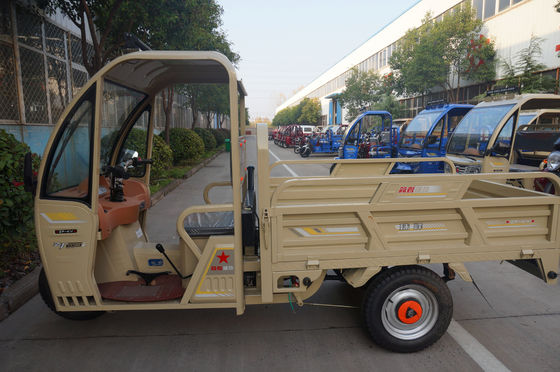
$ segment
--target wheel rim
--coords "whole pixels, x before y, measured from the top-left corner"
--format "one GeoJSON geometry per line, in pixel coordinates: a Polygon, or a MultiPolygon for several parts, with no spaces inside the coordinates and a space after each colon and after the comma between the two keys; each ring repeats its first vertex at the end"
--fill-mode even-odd
{"type": "Polygon", "coordinates": [[[399,288],[391,293],[386,299],[383,305],[381,315],[382,324],[387,332],[394,337],[403,340],[412,340],[420,338],[429,332],[435,326],[438,316],[438,304],[434,294],[426,288],[418,285],[408,285],[399,288]]]}

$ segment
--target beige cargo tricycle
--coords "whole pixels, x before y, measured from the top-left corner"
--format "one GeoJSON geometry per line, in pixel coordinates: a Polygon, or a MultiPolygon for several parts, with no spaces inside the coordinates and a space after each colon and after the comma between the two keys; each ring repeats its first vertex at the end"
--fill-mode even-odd
{"type": "MultiPolygon", "coordinates": [[[[172,309],[230,308],[243,315],[246,305],[296,302],[300,305],[320,288],[330,269],[353,287],[364,287],[363,314],[366,326],[374,341],[383,347],[400,352],[418,351],[437,341],[447,329],[453,313],[452,297],[446,283],[457,275],[467,281],[471,279],[464,262],[495,260],[508,260],[527,269],[548,283],[556,282],[560,254],[559,227],[560,197],[500,183],[506,174],[476,174],[388,175],[398,159],[335,160],[336,168],[328,177],[271,177],[272,169],[282,163],[333,163],[333,159],[287,161],[270,164],[266,126],[258,125],[256,138],[257,158],[254,167],[246,162],[244,131],[244,89],[231,62],[217,52],[163,52],[149,51],[125,55],[108,64],[93,77],[63,113],[47,145],[36,184],[35,221],[43,268],[40,278],[40,292],[47,305],[58,314],[69,319],[91,319],[106,311],[172,309]],[[150,203],[149,187],[156,94],[171,84],[207,83],[228,85],[231,117],[231,148],[230,179],[207,185],[204,195],[214,186],[229,187],[232,203],[203,205],[186,208],[177,218],[178,243],[150,242],[145,231],[150,203]],[[444,272],[442,277],[422,264],[441,264],[444,272]]],[[[546,177],[557,185],[558,177],[541,173],[524,173],[514,178],[546,177]]],[[[31,187],[30,167],[26,167],[27,185],[31,187]]]]}

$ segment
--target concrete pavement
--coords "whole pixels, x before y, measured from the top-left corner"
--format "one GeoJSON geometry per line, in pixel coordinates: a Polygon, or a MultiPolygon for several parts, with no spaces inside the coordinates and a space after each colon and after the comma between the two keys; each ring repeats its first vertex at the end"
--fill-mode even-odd
{"type": "MultiPolygon", "coordinates": [[[[351,305],[357,308],[306,306],[292,310],[289,304],[248,306],[244,315],[238,316],[230,309],[158,311],[135,311],[108,313],[92,321],[78,322],[63,319],[50,312],[38,295],[0,324],[0,367],[7,371],[25,370],[140,371],[163,370],[214,371],[286,371],[358,371],[387,370],[474,371],[484,369],[484,349],[507,369],[514,371],[557,371],[560,365],[560,286],[550,286],[507,263],[490,262],[467,264],[483,295],[471,284],[458,279],[448,283],[454,298],[454,320],[483,349],[470,347],[462,338],[457,339],[446,333],[441,340],[427,350],[412,354],[396,354],[377,347],[363,330],[359,308],[363,291],[339,282],[326,282],[317,294],[307,301],[311,303],[351,305]]],[[[203,203],[202,189],[207,183],[229,179],[229,156],[225,152],[149,210],[148,233],[152,241],[177,241],[176,218],[187,206],[203,203]]],[[[328,173],[328,166],[289,166],[298,175],[328,173]]],[[[271,144],[271,150],[279,159],[300,158],[290,149],[282,149],[271,144]]],[[[228,188],[212,190],[210,197],[214,202],[228,202],[228,188]]],[[[291,172],[284,167],[277,167],[272,175],[289,176],[291,172]]]]}

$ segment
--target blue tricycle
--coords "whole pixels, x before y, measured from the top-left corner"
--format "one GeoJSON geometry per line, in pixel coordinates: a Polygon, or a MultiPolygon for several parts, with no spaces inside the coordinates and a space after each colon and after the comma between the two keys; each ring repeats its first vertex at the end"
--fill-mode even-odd
{"type": "Polygon", "coordinates": [[[344,132],[345,127],[338,125],[331,125],[322,130],[322,131],[311,136],[305,137],[304,142],[299,149],[295,151],[303,157],[307,157],[314,153],[330,154],[335,153],[338,151],[344,132]]]}
{"type": "Polygon", "coordinates": [[[397,127],[393,127],[392,122],[392,115],[386,111],[365,111],[357,117],[347,131],[338,150],[338,159],[377,158],[387,158],[396,157],[398,152],[398,142],[399,132],[397,127]]]}
{"type": "MultiPolygon", "coordinates": [[[[445,157],[447,141],[454,129],[461,120],[474,106],[467,104],[448,104],[444,102],[438,102],[436,103],[429,103],[426,108],[417,115],[400,135],[398,151],[398,157],[445,157]]],[[[420,162],[416,163],[397,163],[391,173],[444,173],[444,167],[443,162],[420,162]]]]}

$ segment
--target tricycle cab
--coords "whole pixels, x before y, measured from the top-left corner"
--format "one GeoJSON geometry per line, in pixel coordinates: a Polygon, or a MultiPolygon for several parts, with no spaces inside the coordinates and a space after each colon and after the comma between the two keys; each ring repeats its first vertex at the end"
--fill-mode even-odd
{"type": "Polygon", "coordinates": [[[338,151],[338,159],[345,159],[374,158],[387,158],[396,157],[398,145],[398,128],[392,126],[392,115],[386,111],[365,111],[356,118],[346,131],[338,151]]]}
{"type": "MultiPolygon", "coordinates": [[[[511,165],[517,163],[519,157],[515,150],[518,121],[521,111],[548,109],[560,109],[560,95],[548,94],[524,94],[502,99],[491,97],[475,106],[461,121],[451,135],[446,149],[448,158],[453,161],[459,173],[481,173],[506,172],[510,170],[511,165]]],[[[522,166],[516,165],[517,170],[524,170],[522,166]]],[[[536,166],[532,170],[537,170],[536,166]]]]}
{"type": "MultiPolygon", "coordinates": [[[[474,106],[466,104],[449,104],[441,102],[436,103],[432,102],[409,123],[404,130],[400,132],[399,147],[399,157],[441,157],[445,156],[445,151],[448,139],[454,129],[467,112],[474,106]]],[[[399,164],[399,169],[405,169],[409,173],[441,173],[445,170],[442,162],[423,162],[421,163],[399,164]]]]}
{"type": "Polygon", "coordinates": [[[235,308],[239,314],[244,311],[242,222],[243,196],[248,195],[245,156],[245,141],[239,133],[244,133],[245,112],[244,105],[245,90],[236,77],[235,68],[225,56],[216,52],[166,52],[151,51],[128,54],[116,59],[98,72],[86,85],[61,116],[46,147],[40,168],[35,203],[35,221],[39,248],[44,269],[42,293],[50,307],[63,315],[113,309],[187,307],[209,302],[216,306],[235,308]],[[225,84],[228,88],[231,117],[231,160],[230,179],[222,183],[230,186],[232,203],[187,209],[177,220],[180,243],[163,245],[158,242],[149,242],[145,231],[150,200],[149,184],[153,146],[156,95],[165,88],[177,84],[203,84],[225,84]],[[201,215],[216,213],[225,215],[230,224],[221,237],[188,234],[183,222],[194,213],[201,215]],[[213,262],[219,254],[229,257],[227,268],[218,274],[208,272],[199,262],[213,262]],[[225,285],[215,285],[215,280],[224,280],[225,285]]]}

